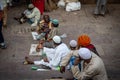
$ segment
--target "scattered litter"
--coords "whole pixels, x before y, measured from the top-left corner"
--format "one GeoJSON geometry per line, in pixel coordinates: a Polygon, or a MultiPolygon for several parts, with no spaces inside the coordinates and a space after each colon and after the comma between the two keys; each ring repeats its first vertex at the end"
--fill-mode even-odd
{"type": "Polygon", "coordinates": [[[53,66],[52,70],[60,71],[60,67],[59,67],[54,68],[53,66]]]}
{"type": "Polygon", "coordinates": [[[74,14],[75,15],[77,15],[76,11],[74,14]]]}
{"type": "Polygon", "coordinates": [[[60,36],[62,38],[66,38],[67,36],[67,34],[65,33],[60,36]]]}
{"type": "Polygon", "coordinates": [[[37,40],[36,36],[39,34],[36,32],[31,32],[34,40],[37,40]]]}
{"type": "Polygon", "coordinates": [[[71,12],[69,11],[74,11],[82,9],[81,8],[81,3],[79,2],[70,2],[66,4],[66,11],[71,12]]]}
{"type": "Polygon", "coordinates": [[[58,4],[57,5],[58,7],[63,8],[65,7],[65,3],[64,0],[59,0],[58,4]]]}
{"type": "Polygon", "coordinates": [[[30,68],[32,69],[30,70],[42,71],[50,71],[50,69],[45,69],[34,66],[30,68]]]}
{"type": "Polygon", "coordinates": [[[38,68],[34,66],[30,68],[32,69],[30,70],[37,70],[38,68]]]}
{"type": "Polygon", "coordinates": [[[45,69],[37,69],[37,71],[49,71],[51,70],[45,69]]]}
{"type": "Polygon", "coordinates": [[[42,55],[42,48],[39,53],[38,51],[37,53],[36,48],[38,44],[31,44],[31,46],[30,50],[29,55],[38,56],[42,55]]]}

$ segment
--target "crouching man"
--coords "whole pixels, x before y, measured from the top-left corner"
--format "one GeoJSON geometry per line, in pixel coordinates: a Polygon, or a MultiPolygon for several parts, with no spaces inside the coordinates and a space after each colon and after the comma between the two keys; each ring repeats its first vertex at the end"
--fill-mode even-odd
{"type": "Polygon", "coordinates": [[[76,58],[75,62],[74,60],[74,65],[78,65],[81,61],[81,72],[78,74],[77,79],[74,80],[108,80],[105,67],[103,62],[101,58],[91,51],[89,49],[85,48],[81,48],[78,50],[79,58],[76,58]]]}
{"type": "Polygon", "coordinates": [[[89,49],[85,48],[80,48],[78,52],[79,56],[80,56],[78,60],[75,60],[75,64],[73,65],[76,65],[80,62],[78,61],[83,61],[82,65],[81,66],[81,74],[80,72],[78,80],[92,80],[90,79],[95,80],[108,80],[106,70],[103,62],[101,58],[91,51],[89,49]]]}
{"type": "Polygon", "coordinates": [[[37,26],[38,22],[39,22],[41,13],[40,13],[39,9],[32,4],[28,4],[30,5],[28,6],[30,10],[31,8],[32,12],[32,13],[28,15],[25,16],[30,19],[31,19],[33,23],[31,25],[32,27],[37,26]]]}
{"type": "Polygon", "coordinates": [[[14,17],[15,21],[16,20],[21,24],[26,22],[27,20],[30,24],[31,22],[31,25],[32,27],[37,26],[37,25],[40,20],[41,13],[40,13],[39,9],[32,4],[29,4],[28,7],[28,9],[27,9],[22,13],[20,17],[14,17]]]}

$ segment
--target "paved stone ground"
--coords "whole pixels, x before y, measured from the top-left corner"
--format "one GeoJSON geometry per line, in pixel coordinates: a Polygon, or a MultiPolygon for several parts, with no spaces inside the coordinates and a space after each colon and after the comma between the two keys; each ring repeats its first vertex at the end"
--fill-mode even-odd
{"type": "MultiPolygon", "coordinates": [[[[83,33],[89,34],[92,40],[92,43],[96,45],[97,49],[103,60],[105,64],[106,69],[108,74],[109,80],[120,80],[120,76],[119,78],[120,72],[120,49],[120,5],[118,4],[109,4],[108,7],[110,13],[108,14],[104,17],[98,16],[100,17],[94,17],[92,14],[92,10],[93,10],[95,6],[93,5],[82,5],[82,9],[80,11],[72,12],[66,12],[62,9],[58,9],[52,12],[47,13],[47,12],[44,14],[49,14],[53,19],[55,18],[59,20],[60,22],[60,34],[66,33],[67,35],[67,39],[66,37],[63,41],[68,44],[71,39],[77,39],[78,36],[83,33]]],[[[5,27],[3,30],[4,36],[8,46],[9,47],[5,50],[0,49],[0,80],[43,80],[47,78],[55,77],[59,77],[70,78],[72,77],[70,73],[68,71],[64,74],[62,74],[57,71],[39,72],[30,70],[32,65],[23,65],[22,62],[24,61],[24,57],[27,56],[29,56],[28,54],[30,49],[31,44],[35,43],[39,43],[37,41],[33,41],[32,36],[30,30],[30,24],[26,23],[21,25],[15,21],[13,19],[14,16],[18,16],[25,8],[25,6],[18,6],[18,7],[10,9],[9,12],[8,26],[7,30],[5,27]]],[[[30,57],[34,60],[39,60],[39,57],[35,57],[31,56],[30,57]]]]}

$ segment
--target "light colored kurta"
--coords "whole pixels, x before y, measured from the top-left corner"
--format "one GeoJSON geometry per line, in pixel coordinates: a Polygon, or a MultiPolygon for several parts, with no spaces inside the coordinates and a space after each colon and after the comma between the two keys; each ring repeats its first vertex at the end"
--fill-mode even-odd
{"type": "Polygon", "coordinates": [[[35,25],[36,27],[39,20],[40,20],[40,16],[41,14],[38,8],[35,7],[32,12],[31,14],[27,15],[26,14],[27,18],[34,18],[34,23],[30,26],[34,25],[33,26],[35,25]]]}
{"type": "Polygon", "coordinates": [[[58,35],[58,30],[59,32],[58,28],[54,27],[52,27],[52,28],[48,35],[48,39],[52,39],[55,35],[58,35]]]}
{"type": "Polygon", "coordinates": [[[63,59],[61,62],[61,66],[67,66],[69,63],[70,58],[73,56],[79,57],[78,52],[78,50],[71,50],[63,59]]]}
{"type": "Polygon", "coordinates": [[[1,2],[0,3],[0,10],[3,10],[3,6],[1,2]]]}
{"type": "Polygon", "coordinates": [[[94,80],[108,80],[105,67],[103,62],[102,59],[92,52],[91,52],[92,54],[92,58],[90,62],[91,63],[85,64],[85,67],[82,66],[83,68],[80,74],[79,75],[79,80],[84,80],[85,79],[92,78],[94,80]]]}
{"type": "MultiPolygon", "coordinates": [[[[79,57],[78,52],[78,50],[71,50],[70,53],[67,54],[62,60],[60,65],[63,66],[67,66],[69,63],[70,59],[72,56],[79,57]]],[[[80,73],[80,71],[78,65],[76,66],[73,65],[71,68],[72,73],[74,77],[74,78],[78,78],[78,77],[80,73]]]]}
{"type": "Polygon", "coordinates": [[[1,5],[2,3],[2,8],[7,7],[7,3],[10,3],[12,1],[10,0],[0,0],[1,5]]]}
{"type": "Polygon", "coordinates": [[[52,68],[53,69],[61,65],[60,64],[60,63],[64,56],[65,57],[69,52],[69,50],[66,44],[62,43],[55,48],[48,48],[44,47],[43,50],[44,53],[46,53],[46,55],[49,61],[49,63],[47,62],[43,62],[43,60],[40,61],[42,62],[37,62],[37,64],[35,60],[35,62],[33,62],[38,65],[39,64],[43,64],[48,66],[52,68]]]}

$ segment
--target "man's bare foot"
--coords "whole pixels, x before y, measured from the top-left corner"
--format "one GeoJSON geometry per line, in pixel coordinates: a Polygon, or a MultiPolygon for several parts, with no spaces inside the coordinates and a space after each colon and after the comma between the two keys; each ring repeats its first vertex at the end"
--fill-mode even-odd
{"type": "Polygon", "coordinates": [[[34,62],[33,61],[28,58],[30,57],[25,57],[25,62],[26,60],[27,64],[34,64],[34,62]]]}

